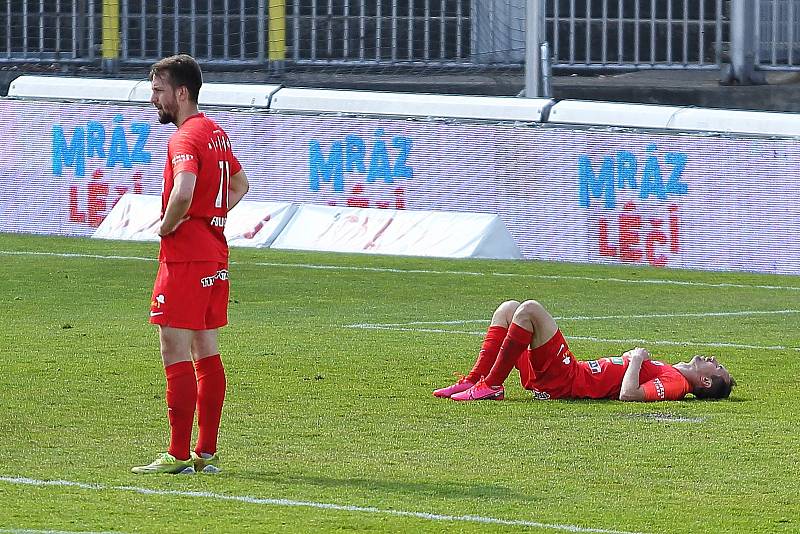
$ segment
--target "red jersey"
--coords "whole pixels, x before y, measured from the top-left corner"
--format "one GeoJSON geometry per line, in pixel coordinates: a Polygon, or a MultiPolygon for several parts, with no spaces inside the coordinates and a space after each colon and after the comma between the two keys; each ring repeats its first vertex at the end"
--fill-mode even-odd
{"type": "Polygon", "coordinates": [[[187,215],[189,219],[178,226],[177,230],[161,239],[159,261],[166,262],[206,261],[226,262],[228,257],[228,247],[224,234],[224,230],[228,209],[228,193],[230,178],[241,170],[241,166],[232,151],[230,140],[224,130],[212,120],[201,113],[188,118],[171,137],[168,144],[167,158],[163,175],[164,187],[162,195],[162,219],[174,184],[174,176],[183,171],[192,172],[197,178],[192,200],[187,215]]]}
{"type": "MultiPolygon", "coordinates": [[[[624,374],[630,363],[630,358],[621,356],[604,358],[592,361],[577,361],[578,369],[572,384],[572,398],[593,398],[618,399],[624,374]]],[[[682,398],[691,391],[689,384],[682,374],[672,366],[663,362],[647,360],[643,362],[639,376],[639,384],[644,389],[645,401],[678,400],[682,398]]]]}

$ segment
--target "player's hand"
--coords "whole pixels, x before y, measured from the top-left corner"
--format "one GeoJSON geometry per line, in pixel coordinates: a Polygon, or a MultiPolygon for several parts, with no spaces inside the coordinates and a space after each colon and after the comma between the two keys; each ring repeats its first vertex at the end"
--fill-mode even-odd
{"type": "Polygon", "coordinates": [[[165,229],[164,224],[163,226],[163,221],[158,233],[159,237],[164,237],[176,231],[179,226],[184,222],[190,218],[188,215],[180,219],[175,226],[171,229],[165,229]]]}
{"type": "Polygon", "coordinates": [[[638,347],[626,352],[623,356],[627,356],[633,360],[645,361],[650,359],[650,353],[645,348],[638,347]]]}

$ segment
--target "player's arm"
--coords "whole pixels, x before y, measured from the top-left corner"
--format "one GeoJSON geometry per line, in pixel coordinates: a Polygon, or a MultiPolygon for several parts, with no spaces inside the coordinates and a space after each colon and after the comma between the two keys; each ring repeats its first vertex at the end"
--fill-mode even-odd
{"type": "Polygon", "coordinates": [[[187,171],[181,171],[175,176],[173,185],[161,223],[159,231],[159,236],[163,237],[175,231],[180,224],[186,220],[186,215],[191,204],[197,177],[194,173],[187,171]]]}
{"type": "Polygon", "coordinates": [[[238,204],[238,203],[249,190],[249,183],[246,175],[244,169],[241,169],[230,178],[228,194],[228,209],[229,211],[238,204]]]}
{"type": "Polygon", "coordinates": [[[622,401],[641,401],[645,400],[645,392],[639,382],[639,378],[642,365],[645,360],[649,360],[650,356],[648,351],[642,348],[636,348],[623,354],[629,358],[629,364],[623,377],[619,398],[622,401]]]}

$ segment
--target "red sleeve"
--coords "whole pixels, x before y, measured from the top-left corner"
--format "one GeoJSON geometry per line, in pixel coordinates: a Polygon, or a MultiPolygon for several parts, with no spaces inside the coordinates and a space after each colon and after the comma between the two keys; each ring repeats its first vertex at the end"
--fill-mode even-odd
{"type": "Polygon", "coordinates": [[[197,176],[199,171],[199,154],[195,143],[186,134],[180,135],[181,131],[178,135],[173,136],[169,143],[169,149],[171,156],[170,164],[175,177],[179,172],[187,171],[192,173],[197,176]]]}
{"type": "Polygon", "coordinates": [[[641,385],[645,394],[644,401],[681,400],[690,390],[688,383],[684,377],[678,373],[675,375],[669,374],[660,376],[641,385]]]}
{"type": "Polygon", "coordinates": [[[231,152],[230,158],[231,172],[231,176],[232,176],[241,171],[242,167],[240,163],[236,157],[231,152]]]}

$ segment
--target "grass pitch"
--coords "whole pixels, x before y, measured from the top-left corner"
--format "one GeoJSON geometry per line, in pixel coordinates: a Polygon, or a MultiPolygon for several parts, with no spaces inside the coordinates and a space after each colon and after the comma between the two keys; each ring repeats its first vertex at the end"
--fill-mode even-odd
{"type": "Polygon", "coordinates": [[[157,245],[0,234],[0,272],[3,367],[0,376],[0,531],[145,532],[517,532],[795,532],[800,530],[800,457],[796,414],[800,412],[800,278],[509,261],[457,261],[232,249],[230,324],[220,336],[229,385],[220,443],[224,472],[217,476],[135,476],[128,468],[149,461],[167,445],[164,381],[155,329],[146,323],[157,245]],[[555,314],[576,356],[585,359],[620,353],[635,345],[647,346],[656,357],[675,363],[697,353],[716,354],[740,383],[730,401],[641,404],[610,401],[536,401],[519,386],[515,372],[507,383],[507,401],[460,404],[431,397],[431,390],[450,383],[452,371],[468,371],[496,303],[508,299],[537,298],[555,314]]]}

